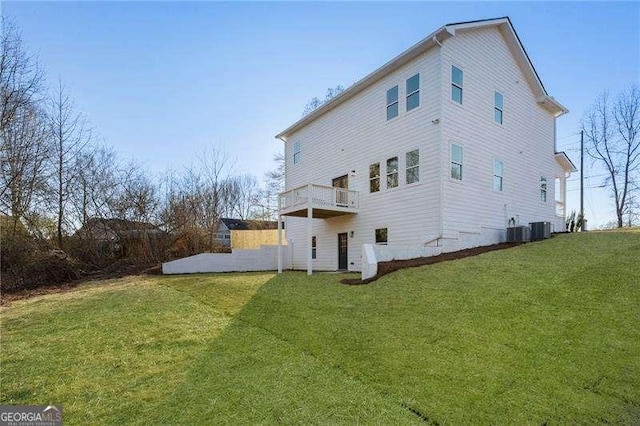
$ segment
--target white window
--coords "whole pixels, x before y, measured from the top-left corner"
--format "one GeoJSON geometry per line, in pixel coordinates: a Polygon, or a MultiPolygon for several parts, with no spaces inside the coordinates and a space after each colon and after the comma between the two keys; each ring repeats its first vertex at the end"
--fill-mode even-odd
{"type": "Polygon", "coordinates": [[[406,80],[406,111],[409,111],[419,106],[420,104],[420,85],[419,74],[417,74],[406,80]]]}
{"type": "Polygon", "coordinates": [[[503,96],[502,94],[498,92],[494,92],[494,121],[499,124],[503,124],[503,107],[504,103],[503,100],[503,96]]]}
{"type": "Polygon", "coordinates": [[[380,229],[375,229],[375,240],[376,244],[386,245],[388,241],[388,235],[387,228],[378,228],[380,229]]]}
{"type": "Polygon", "coordinates": [[[419,150],[413,150],[413,151],[406,153],[406,183],[409,184],[414,183],[419,181],[419,150]]]}
{"type": "Polygon", "coordinates": [[[462,180],[463,155],[463,148],[460,146],[451,143],[451,178],[458,180],[462,180]]]}
{"type": "Polygon", "coordinates": [[[398,116],[398,87],[397,85],[387,91],[386,93],[387,115],[387,121],[398,116]]]}
{"type": "Polygon", "coordinates": [[[543,203],[547,201],[547,181],[546,177],[541,177],[540,180],[540,199],[543,203]]]}
{"type": "Polygon", "coordinates": [[[499,160],[494,160],[493,173],[493,187],[494,191],[501,192],[503,191],[503,162],[499,160]]]}
{"type": "Polygon", "coordinates": [[[455,66],[452,66],[451,71],[451,99],[457,103],[462,104],[463,100],[463,71],[455,66]]]}
{"type": "Polygon", "coordinates": [[[370,184],[370,193],[372,193],[380,191],[380,163],[371,164],[369,170],[370,178],[369,176],[370,184]]]}
{"type": "Polygon", "coordinates": [[[299,164],[301,160],[301,143],[298,141],[293,143],[293,163],[295,164],[299,164]]]}
{"type": "Polygon", "coordinates": [[[311,244],[312,254],[312,259],[316,259],[317,253],[317,241],[316,236],[312,236],[311,244]]]}
{"type": "Polygon", "coordinates": [[[386,165],[387,163],[387,188],[393,188],[398,186],[398,157],[393,157],[388,159],[386,165]]]}

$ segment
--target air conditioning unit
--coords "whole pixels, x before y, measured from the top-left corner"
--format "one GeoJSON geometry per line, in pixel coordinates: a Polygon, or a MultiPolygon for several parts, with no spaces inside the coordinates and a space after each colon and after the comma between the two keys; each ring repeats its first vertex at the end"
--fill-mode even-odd
{"type": "Polygon", "coordinates": [[[551,234],[550,230],[551,230],[551,222],[530,222],[531,232],[531,240],[534,241],[550,238],[551,234]]]}
{"type": "Polygon", "coordinates": [[[516,226],[512,227],[507,227],[507,242],[526,242],[530,241],[531,237],[531,232],[529,226],[516,226]]]}

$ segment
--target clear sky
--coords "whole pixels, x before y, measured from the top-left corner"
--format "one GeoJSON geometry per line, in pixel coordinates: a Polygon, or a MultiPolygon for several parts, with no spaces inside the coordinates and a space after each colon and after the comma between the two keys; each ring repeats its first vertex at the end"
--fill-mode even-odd
{"type": "MultiPolygon", "coordinates": [[[[375,2],[233,3],[211,2],[0,2],[5,14],[14,17],[29,51],[37,53],[52,86],[59,75],[103,139],[125,158],[135,158],[154,173],[192,163],[196,154],[211,145],[222,147],[235,157],[237,172],[249,172],[260,178],[273,167],[272,156],[283,147],[273,136],[300,118],[305,103],[314,96],[322,97],[328,87],[352,84],[446,23],[509,16],[549,94],[556,98],[572,112],[558,120],[558,145],[579,165],[579,121],[584,110],[603,89],[618,92],[623,86],[640,81],[640,4],[636,2],[375,2]]],[[[613,203],[596,189],[588,188],[585,208],[592,227],[613,219],[613,203]]],[[[569,209],[578,209],[577,173],[569,184],[569,209]]],[[[603,172],[591,169],[586,161],[586,176],[598,176],[603,172]]],[[[599,178],[589,178],[587,188],[600,184],[599,178]]]]}

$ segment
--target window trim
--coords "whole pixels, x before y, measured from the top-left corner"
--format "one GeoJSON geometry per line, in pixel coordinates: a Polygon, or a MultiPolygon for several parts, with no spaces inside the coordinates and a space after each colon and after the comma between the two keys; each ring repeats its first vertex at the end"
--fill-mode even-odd
{"type": "Polygon", "coordinates": [[[494,192],[500,193],[504,193],[504,163],[502,160],[495,158],[493,164],[493,175],[492,188],[494,192]],[[497,163],[500,163],[500,174],[497,174],[497,170],[496,167],[497,163]],[[498,189],[496,187],[496,178],[499,178],[500,185],[498,189]]]}
{"type": "Polygon", "coordinates": [[[464,158],[464,146],[458,143],[450,142],[450,161],[449,172],[450,170],[449,176],[450,180],[457,182],[462,182],[463,178],[464,158]],[[461,151],[461,156],[460,163],[455,162],[453,158],[453,147],[455,146],[459,147],[461,151]],[[460,178],[457,178],[452,175],[452,164],[456,164],[460,166],[460,178]]]}
{"type": "Polygon", "coordinates": [[[451,65],[450,80],[451,87],[450,96],[450,100],[456,104],[461,105],[465,104],[464,103],[464,71],[462,67],[453,64],[451,65]],[[462,78],[460,85],[454,82],[453,75],[453,70],[454,68],[460,71],[462,78]],[[453,98],[453,87],[460,89],[460,102],[459,102],[453,98]]]}
{"type": "Polygon", "coordinates": [[[386,116],[386,120],[387,122],[399,117],[399,97],[400,99],[399,85],[396,84],[396,85],[392,87],[386,91],[386,110],[385,108],[386,116]],[[395,101],[389,103],[389,92],[394,89],[396,89],[396,96],[395,101]],[[389,108],[394,105],[397,105],[397,108],[396,115],[392,117],[389,117],[389,108]]]}
{"type": "Polygon", "coordinates": [[[378,228],[374,229],[374,241],[376,245],[388,245],[388,227],[384,227],[382,228],[378,228]],[[378,231],[384,231],[384,235],[385,239],[384,241],[378,241],[378,231]]]}
{"type": "Polygon", "coordinates": [[[381,190],[381,183],[380,162],[376,162],[369,165],[369,193],[373,193],[380,192],[381,190]],[[372,168],[373,166],[377,166],[377,175],[373,176],[372,175],[372,168]],[[377,181],[377,189],[376,191],[372,191],[372,186],[373,181],[377,181]]]}
{"type": "Polygon", "coordinates": [[[386,160],[386,189],[391,189],[399,187],[399,158],[396,154],[396,156],[391,157],[386,160]],[[395,171],[389,172],[389,161],[395,159],[396,163],[396,167],[395,171]],[[395,183],[397,183],[393,186],[389,186],[389,180],[391,176],[392,176],[395,175],[395,183]]]}
{"type": "Polygon", "coordinates": [[[504,95],[500,92],[496,90],[494,90],[494,110],[493,108],[494,115],[493,119],[494,123],[499,125],[502,126],[504,125],[504,95]],[[498,107],[496,100],[496,95],[500,95],[500,96],[502,100],[502,108],[498,107]],[[496,112],[499,111],[500,113],[500,121],[499,123],[496,119],[496,112]]]}
{"type": "Polygon", "coordinates": [[[292,158],[293,164],[300,164],[301,162],[301,145],[300,141],[296,141],[293,143],[293,147],[292,151],[293,153],[292,158]]]}
{"type": "Polygon", "coordinates": [[[420,182],[420,152],[419,148],[417,148],[412,150],[405,153],[405,185],[412,185],[416,184],[420,182]],[[417,152],[417,162],[414,166],[409,166],[408,158],[409,154],[414,153],[412,152],[417,152]],[[409,182],[409,171],[414,169],[418,170],[417,171],[416,178],[413,182],[409,182]]]}
{"type": "Polygon", "coordinates": [[[420,107],[421,104],[420,99],[420,74],[419,72],[406,79],[405,84],[405,112],[409,112],[416,109],[420,107]],[[409,93],[408,83],[409,85],[409,80],[414,79],[412,78],[417,77],[417,83],[418,81],[417,89],[409,93]],[[409,99],[413,94],[417,94],[418,101],[417,105],[410,109],[409,106],[409,99]]]}

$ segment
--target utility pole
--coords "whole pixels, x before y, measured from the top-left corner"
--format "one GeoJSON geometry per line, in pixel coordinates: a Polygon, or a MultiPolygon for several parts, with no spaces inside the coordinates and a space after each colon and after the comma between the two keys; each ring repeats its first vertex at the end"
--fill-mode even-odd
{"type": "Polygon", "coordinates": [[[581,140],[580,175],[580,213],[581,223],[580,230],[585,231],[584,205],[584,145],[583,130],[580,134],[581,136],[581,140]]]}

